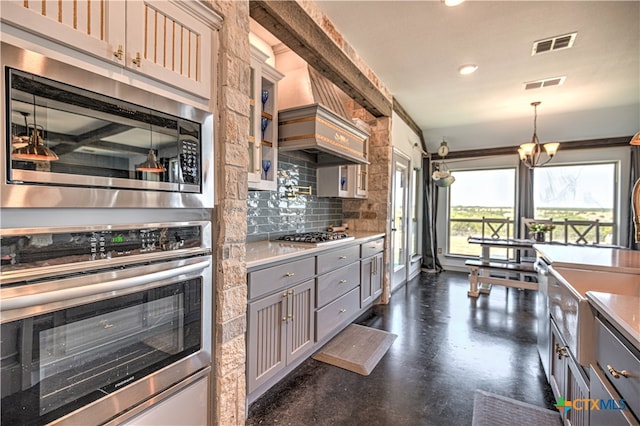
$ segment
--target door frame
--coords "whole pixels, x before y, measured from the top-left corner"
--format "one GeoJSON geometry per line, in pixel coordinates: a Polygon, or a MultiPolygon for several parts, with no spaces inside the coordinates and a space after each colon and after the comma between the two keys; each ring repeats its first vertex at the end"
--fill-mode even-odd
{"type": "Polygon", "coordinates": [[[389,219],[390,251],[390,288],[392,292],[406,282],[409,274],[410,267],[410,263],[408,246],[409,242],[410,210],[409,202],[411,177],[411,158],[402,152],[394,148],[392,158],[391,200],[391,211],[389,219]],[[396,236],[395,235],[397,226],[394,222],[396,179],[396,172],[398,164],[404,168],[405,181],[403,199],[404,210],[402,220],[401,228],[404,232],[401,242],[404,249],[404,259],[402,264],[398,265],[395,264],[396,236]]]}

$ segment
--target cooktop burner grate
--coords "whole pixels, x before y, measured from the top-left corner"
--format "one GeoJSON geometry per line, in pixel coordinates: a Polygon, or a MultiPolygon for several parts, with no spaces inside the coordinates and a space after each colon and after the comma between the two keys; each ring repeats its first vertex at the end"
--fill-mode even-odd
{"type": "Polygon", "coordinates": [[[319,231],[321,232],[311,232],[291,234],[281,236],[277,239],[280,241],[314,244],[342,241],[347,241],[355,238],[345,233],[319,231]]]}

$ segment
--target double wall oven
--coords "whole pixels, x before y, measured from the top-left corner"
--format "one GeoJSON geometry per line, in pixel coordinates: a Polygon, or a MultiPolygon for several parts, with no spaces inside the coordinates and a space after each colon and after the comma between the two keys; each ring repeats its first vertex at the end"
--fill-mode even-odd
{"type": "Polygon", "coordinates": [[[100,424],[121,415],[125,411],[195,374],[206,372],[211,363],[211,340],[209,328],[212,312],[210,222],[187,222],[135,225],[1,230],[0,234],[2,267],[0,295],[1,319],[1,423],[6,424],[100,424]]]}
{"type": "MultiPolygon", "coordinates": [[[[0,263],[0,316],[1,424],[121,424],[169,401],[176,401],[187,387],[207,390],[212,361],[211,325],[213,314],[212,218],[214,206],[213,114],[175,98],[168,97],[120,76],[99,75],[59,59],[3,42],[1,48],[2,82],[1,123],[4,145],[0,152],[0,263]]],[[[182,404],[177,411],[191,408],[182,404]]]]}

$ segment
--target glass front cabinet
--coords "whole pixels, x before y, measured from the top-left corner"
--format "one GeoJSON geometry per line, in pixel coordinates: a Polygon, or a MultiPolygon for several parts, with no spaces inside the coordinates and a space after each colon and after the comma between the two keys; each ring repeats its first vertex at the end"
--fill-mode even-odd
{"type": "Polygon", "coordinates": [[[253,46],[251,46],[250,107],[250,128],[248,146],[249,163],[248,168],[248,188],[254,190],[270,190],[275,191],[277,187],[277,132],[278,128],[277,107],[277,83],[285,76],[265,62],[268,56],[253,46]]]}

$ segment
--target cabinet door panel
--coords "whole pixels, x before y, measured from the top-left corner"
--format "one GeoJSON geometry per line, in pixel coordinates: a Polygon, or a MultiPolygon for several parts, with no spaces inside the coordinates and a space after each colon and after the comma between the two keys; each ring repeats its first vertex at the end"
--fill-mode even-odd
{"type": "Polygon", "coordinates": [[[247,386],[250,393],[285,367],[286,357],[285,349],[286,339],[285,333],[286,321],[285,303],[288,295],[286,291],[263,298],[249,304],[249,319],[247,365],[247,386]]]}
{"type": "Polygon", "coordinates": [[[373,295],[372,290],[372,279],[373,265],[376,259],[372,257],[371,258],[363,259],[361,262],[361,285],[360,289],[361,303],[361,308],[372,302],[373,295]]]}
{"type": "Polygon", "coordinates": [[[289,309],[292,314],[287,327],[287,364],[306,353],[314,345],[314,308],[315,304],[314,297],[315,289],[314,280],[310,280],[293,288],[289,301],[292,305],[289,309]]]}
{"type": "Polygon", "coordinates": [[[563,354],[564,343],[560,337],[554,322],[552,320],[551,325],[551,344],[550,349],[551,353],[550,372],[550,385],[556,398],[565,397],[566,369],[566,358],[563,354]]]}
{"type": "Polygon", "coordinates": [[[127,28],[126,65],[139,72],[158,80],[205,98],[211,97],[211,80],[212,34],[214,30],[191,14],[168,2],[131,1],[127,3],[127,28]]]}
{"type": "Polygon", "coordinates": [[[373,271],[371,281],[372,295],[374,299],[381,295],[383,290],[383,253],[378,253],[373,259],[373,271]]]}
{"type": "Polygon", "coordinates": [[[31,0],[27,2],[20,0],[2,1],[2,18],[16,26],[26,31],[75,49],[113,62],[123,64],[115,54],[120,46],[125,47],[125,2],[118,0],[104,0],[103,2],[87,0],[53,2],[44,0],[31,0]]]}

